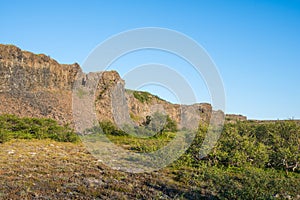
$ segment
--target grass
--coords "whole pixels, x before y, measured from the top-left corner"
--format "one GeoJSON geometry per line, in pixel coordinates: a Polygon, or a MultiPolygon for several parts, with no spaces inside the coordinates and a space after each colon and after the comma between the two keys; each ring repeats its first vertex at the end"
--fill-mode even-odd
{"type": "Polygon", "coordinates": [[[62,126],[58,124],[55,120],[50,119],[28,118],[29,117],[22,118],[12,115],[0,115],[0,143],[6,142],[12,139],[52,139],[57,141],[66,142],[75,142],[79,141],[79,137],[75,133],[68,125],[62,126]]]}
{"type": "Polygon", "coordinates": [[[12,140],[0,145],[0,199],[14,199],[18,198],[27,199],[31,199],[35,198],[40,199],[115,199],[276,199],[288,199],[289,195],[293,199],[298,199],[292,194],[299,194],[299,182],[300,178],[299,174],[289,174],[288,176],[281,172],[274,170],[265,170],[253,168],[236,168],[224,169],[217,167],[208,166],[190,167],[169,167],[156,172],[139,174],[133,174],[112,170],[96,160],[85,148],[81,143],[57,142],[49,139],[43,140],[12,140]]]}
{"type": "Polygon", "coordinates": [[[144,119],[143,118],[143,117],[133,114],[135,113],[130,112],[130,117],[133,121],[138,122],[144,119]]]}
{"type": "Polygon", "coordinates": [[[169,132],[162,135],[164,136],[145,138],[140,138],[129,136],[120,136],[108,135],[108,138],[114,143],[124,148],[125,149],[131,150],[137,152],[145,153],[146,152],[152,152],[157,150],[163,147],[175,137],[174,133],[169,132]]]}
{"type": "MultiPolygon", "coordinates": [[[[262,124],[240,123],[225,126],[224,131],[215,149],[205,160],[196,160],[193,154],[204,138],[201,134],[197,135],[190,149],[175,162],[163,169],[149,173],[132,174],[114,170],[106,166],[94,157],[80,141],[59,139],[55,137],[50,137],[53,133],[65,135],[71,128],[60,126],[53,121],[45,119],[18,118],[14,116],[6,115],[0,117],[0,131],[14,135],[0,144],[0,199],[300,199],[300,175],[299,170],[285,172],[284,168],[275,166],[261,165],[262,160],[251,163],[246,159],[238,157],[238,162],[227,157],[227,153],[233,152],[237,155],[241,154],[254,159],[253,155],[257,155],[256,147],[252,143],[257,136],[256,143],[261,142],[269,148],[261,148],[262,153],[270,155],[269,160],[277,161],[272,155],[281,155],[285,152],[289,156],[291,166],[298,155],[293,146],[298,147],[299,127],[291,122],[275,124],[262,124]],[[43,137],[36,137],[40,131],[43,137]],[[276,140],[282,145],[277,147],[276,140]]],[[[117,134],[111,135],[108,131],[116,132],[115,127],[107,126],[106,135],[109,140],[118,146],[137,153],[156,151],[170,142],[177,134],[170,132],[165,132],[161,135],[147,138],[139,138],[128,135],[117,134]]],[[[104,141],[99,148],[105,150],[106,146],[104,141]]],[[[95,134],[86,138],[92,140],[95,134]]]]}
{"type": "Polygon", "coordinates": [[[161,100],[162,101],[166,101],[162,99],[159,96],[151,94],[151,93],[144,91],[143,91],[127,90],[129,89],[125,90],[129,93],[132,93],[134,97],[142,103],[147,103],[151,101],[153,99],[161,100]]]}
{"type": "Polygon", "coordinates": [[[35,198],[42,199],[93,199],[97,198],[102,199],[168,199],[185,193],[188,189],[175,182],[167,171],[163,171],[144,174],[131,174],[123,172],[115,171],[103,165],[87,152],[83,145],[79,143],[58,142],[51,140],[12,140],[0,145],[0,199],[31,199],[35,198]]]}
{"type": "Polygon", "coordinates": [[[146,103],[150,101],[152,96],[150,93],[142,91],[134,91],[133,94],[133,96],[137,99],[142,103],[146,103]]]}

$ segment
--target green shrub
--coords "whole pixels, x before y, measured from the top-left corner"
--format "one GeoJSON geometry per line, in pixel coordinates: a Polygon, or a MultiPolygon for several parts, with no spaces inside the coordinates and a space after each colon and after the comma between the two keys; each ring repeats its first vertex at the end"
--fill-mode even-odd
{"type": "Polygon", "coordinates": [[[49,119],[30,118],[26,117],[22,118],[12,115],[0,115],[0,142],[2,143],[8,141],[12,139],[51,139],[62,142],[75,142],[79,140],[79,138],[73,130],[67,125],[63,126],[59,125],[55,120],[49,119]]]}
{"type": "Polygon", "coordinates": [[[242,200],[261,199],[297,199],[300,190],[299,179],[300,178],[298,174],[294,174],[290,176],[286,176],[284,173],[274,170],[267,169],[267,170],[253,167],[237,168],[233,167],[227,168],[222,168],[214,166],[203,165],[198,168],[200,169],[186,168],[179,169],[173,172],[176,181],[187,187],[191,187],[205,189],[207,194],[209,194],[216,199],[238,199],[242,200]]]}
{"type": "Polygon", "coordinates": [[[165,132],[175,132],[178,130],[176,121],[172,120],[169,116],[170,115],[166,115],[159,112],[155,112],[150,118],[150,123],[145,126],[148,129],[154,132],[158,135],[162,135],[165,132]]]}
{"type": "Polygon", "coordinates": [[[103,134],[111,135],[122,136],[127,135],[126,132],[123,131],[116,127],[117,126],[110,121],[102,121],[98,123],[100,124],[99,125],[102,130],[103,134]]]}
{"type": "Polygon", "coordinates": [[[258,141],[254,138],[247,135],[240,131],[238,125],[229,124],[225,125],[221,136],[214,150],[210,155],[211,158],[215,164],[220,164],[226,166],[232,166],[239,167],[243,166],[250,165],[257,167],[264,167],[268,161],[268,151],[266,146],[258,141]]]}
{"type": "Polygon", "coordinates": [[[133,91],[133,96],[142,103],[146,103],[150,101],[152,96],[149,92],[139,91],[133,91]]]}
{"type": "Polygon", "coordinates": [[[238,169],[217,170],[217,173],[212,173],[213,168],[206,171],[205,176],[205,181],[212,180],[211,188],[216,192],[218,198],[225,199],[242,199],[240,200],[249,199],[276,199],[275,197],[282,199],[287,199],[289,196],[292,200],[297,197],[297,192],[300,188],[297,182],[298,177],[285,177],[283,174],[273,170],[264,170],[255,168],[250,168],[238,169]]]}
{"type": "Polygon", "coordinates": [[[178,131],[178,127],[176,121],[170,118],[169,115],[167,115],[165,127],[164,129],[165,131],[174,132],[178,131]]]}
{"type": "Polygon", "coordinates": [[[190,147],[182,158],[182,160],[186,159],[189,160],[186,164],[196,166],[200,163],[205,163],[213,166],[226,167],[245,167],[250,166],[263,169],[267,168],[271,168],[279,170],[283,170],[287,173],[292,171],[299,172],[300,158],[299,144],[300,138],[300,127],[296,122],[292,121],[266,122],[262,123],[252,122],[238,122],[235,124],[225,124],[221,135],[216,145],[204,159],[200,160],[197,159],[202,148],[202,144],[207,132],[208,127],[204,126],[200,126],[198,131],[190,147]],[[193,162],[191,162],[188,158],[195,158],[193,162]]]}
{"type": "Polygon", "coordinates": [[[134,114],[135,113],[130,112],[130,117],[134,122],[138,122],[143,119],[142,117],[134,114]]]}
{"type": "Polygon", "coordinates": [[[8,133],[10,132],[0,129],[0,143],[3,143],[9,141],[11,138],[11,134],[8,133]]]}

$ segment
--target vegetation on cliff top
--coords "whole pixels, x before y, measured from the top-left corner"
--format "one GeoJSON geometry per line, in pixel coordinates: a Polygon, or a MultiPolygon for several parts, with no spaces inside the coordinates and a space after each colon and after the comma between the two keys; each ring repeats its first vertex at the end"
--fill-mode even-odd
{"type": "Polygon", "coordinates": [[[126,89],[126,92],[129,93],[133,94],[134,98],[135,98],[141,102],[142,103],[147,103],[151,102],[152,99],[157,99],[162,101],[166,101],[162,99],[159,96],[151,94],[151,93],[145,91],[141,91],[126,89]]]}

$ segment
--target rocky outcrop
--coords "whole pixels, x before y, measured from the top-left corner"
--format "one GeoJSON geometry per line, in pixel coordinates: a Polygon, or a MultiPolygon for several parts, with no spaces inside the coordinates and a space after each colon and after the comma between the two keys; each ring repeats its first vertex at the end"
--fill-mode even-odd
{"type": "Polygon", "coordinates": [[[0,65],[1,63],[0,74],[1,81],[0,88],[0,92],[13,92],[15,93],[27,91],[35,91],[47,89],[50,90],[56,90],[58,89],[63,90],[70,91],[76,75],[79,70],[80,72],[80,67],[78,64],[68,65],[60,64],[55,61],[48,56],[41,54],[37,55],[30,52],[24,51],[14,46],[10,45],[0,45],[0,65]]]}
{"type": "Polygon", "coordinates": [[[0,45],[0,114],[6,113],[15,114],[19,116],[42,117],[46,117],[55,119],[62,123],[72,123],[72,108],[70,102],[72,102],[72,85],[75,79],[77,72],[81,70],[79,64],[67,65],[61,65],[48,56],[41,54],[37,55],[20,49],[12,45],[0,45]]]}
{"type": "Polygon", "coordinates": [[[238,121],[246,121],[247,119],[247,117],[242,115],[232,114],[226,114],[225,119],[227,123],[234,123],[238,121]]]}
{"type": "Polygon", "coordinates": [[[122,80],[117,72],[113,71],[111,72],[103,72],[102,76],[101,76],[96,94],[96,111],[98,119],[111,121],[119,125],[126,124],[142,125],[146,122],[147,116],[151,116],[156,112],[162,113],[169,116],[172,119],[178,124],[179,128],[194,128],[199,126],[199,122],[205,123],[209,123],[212,111],[211,105],[207,103],[187,105],[172,104],[156,96],[146,92],[129,90],[125,90],[125,82],[122,80]]]}
{"type": "MultiPolygon", "coordinates": [[[[212,106],[207,103],[199,103],[191,105],[182,105],[170,103],[156,96],[146,92],[127,90],[125,88],[125,83],[116,71],[110,71],[84,74],[78,64],[66,65],[60,64],[48,56],[41,54],[36,55],[30,52],[24,51],[12,45],[0,45],[0,114],[8,113],[20,116],[39,117],[53,118],[63,124],[68,123],[75,123],[82,127],[86,127],[91,126],[91,118],[100,121],[112,121],[118,125],[123,124],[129,124],[140,125],[146,122],[147,117],[153,115],[156,111],[168,115],[172,119],[177,122],[180,128],[191,128],[198,127],[199,122],[204,123],[209,123],[212,113],[217,112],[212,110],[212,106]]],[[[220,117],[225,116],[222,112],[220,117]]]]}
{"type": "MultiPolygon", "coordinates": [[[[120,77],[118,73],[115,71],[106,71],[101,74],[96,92],[95,97],[95,106],[96,112],[98,119],[103,120],[101,121],[109,120],[115,122],[116,120],[114,116],[118,117],[118,116],[124,115],[124,103],[125,87],[124,88],[125,83],[120,77]],[[118,112],[120,113],[115,113],[118,112]]],[[[124,116],[124,119],[118,119],[124,121],[126,117],[124,116]]],[[[127,115],[129,116],[128,112],[127,110],[127,115]]]]}
{"type": "Polygon", "coordinates": [[[202,103],[190,105],[185,105],[173,104],[161,99],[158,97],[145,92],[140,92],[127,90],[126,95],[130,114],[130,118],[138,124],[142,124],[145,120],[147,116],[150,116],[157,112],[163,113],[169,115],[171,119],[173,119],[178,124],[180,128],[186,127],[187,128],[198,127],[199,122],[205,123],[209,122],[211,116],[212,108],[210,104],[206,103],[202,103]],[[144,95],[148,95],[148,100],[143,102],[139,99],[135,97],[134,93],[140,93],[144,95]]]}

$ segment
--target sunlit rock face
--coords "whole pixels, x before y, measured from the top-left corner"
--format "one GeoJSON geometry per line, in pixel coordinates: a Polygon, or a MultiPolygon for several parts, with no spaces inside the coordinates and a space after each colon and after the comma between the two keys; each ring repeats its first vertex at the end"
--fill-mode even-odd
{"type": "Polygon", "coordinates": [[[72,108],[70,103],[72,100],[72,85],[77,72],[81,70],[79,64],[66,65],[62,65],[52,59],[48,56],[41,54],[37,55],[20,49],[12,45],[0,45],[0,114],[15,114],[19,116],[42,117],[52,118],[62,123],[72,123],[72,108]]]}
{"type": "MultiPolygon", "coordinates": [[[[179,128],[194,128],[198,127],[199,123],[209,123],[212,115],[215,112],[210,104],[206,103],[198,103],[191,105],[185,105],[173,104],[151,94],[125,89],[125,83],[116,71],[97,72],[84,74],[78,64],[59,64],[58,62],[43,54],[34,54],[30,52],[24,51],[13,45],[0,45],[0,114],[14,114],[20,116],[53,118],[63,124],[69,123],[73,125],[83,123],[81,127],[92,126],[88,123],[97,123],[97,121],[110,121],[119,126],[126,124],[137,126],[143,125],[154,113],[158,112],[168,116],[177,123],[179,128]]],[[[221,118],[225,114],[221,113],[221,118]]]]}

